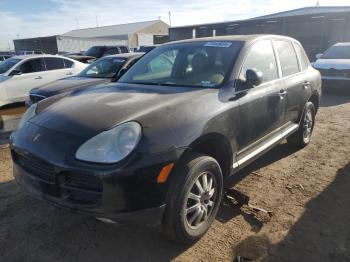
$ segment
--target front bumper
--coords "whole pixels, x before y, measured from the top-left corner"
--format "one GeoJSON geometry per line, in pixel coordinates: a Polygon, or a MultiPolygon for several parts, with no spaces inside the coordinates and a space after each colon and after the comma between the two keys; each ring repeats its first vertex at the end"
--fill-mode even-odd
{"type": "Polygon", "coordinates": [[[13,171],[16,180],[31,194],[35,197],[46,201],[59,207],[69,209],[75,212],[83,213],[98,217],[111,219],[116,221],[138,223],[149,225],[160,223],[163,215],[169,183],[157,184],[157,177],[164,166],[171,162],[176,162],[182,153],[184,149],[174,149],[158,154],[143,154],[135,156],[120,166],[80,163],[76,160],[69,160],[73,150],[75,142],[68,142],[68,135],[50,130],[45,131],[41,128],[28,123],[28,128],[24,130],[17,130],[21,134],[12,136],[11,141],[11,151],[14,164],[13,171]],[[34,134],[42,134],[39,138],[34,134]]]}

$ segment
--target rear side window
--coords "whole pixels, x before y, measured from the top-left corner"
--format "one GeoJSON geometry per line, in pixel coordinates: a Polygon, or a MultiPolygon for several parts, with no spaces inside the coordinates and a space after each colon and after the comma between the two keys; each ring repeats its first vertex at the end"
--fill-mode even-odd
{"type": "Polygon", "coordinates": [[[309,65],[309,60],[305,52],[301,46],[299,44],[295,43],[294,42],[294,46],[300,61],[301,69],[302,71],[307,69],[309,65]]]}
{"type": "Polygon", "coordinates": [[[270,40],[264,40],[255,44],[250,50],[248,54],[240,76],[240,80],[244,82],[246,78],[245,76],[247,69],[257,69],[263,73],[263,82],[268,82],[274,80],[278,78],[278,72],[277,65],[273,49],[272,44],[270,40]]]}
{"type": "Polygon", "coordinates": [[[59,58],[45,58],[46,69],[49,70],[56,70],[65,68],[64,64],[63,59],[59,58]]]}
{"type": "Polygon", "coordinates": [[[23,63],[24,64],[20,65],[19,69],[23,74],[32,73],[38,72],[45,71],[45,66],[44,68],[43,60],[39,58],[35,59],[33,59],[23,63]]]}
{"type": "Polygon", "coordinates": [[[299,68],[298,61],[294,48],[291,42],[289,41],[274,41],[275,47],[276,47],[279,58],[281,65],[282,73],[283,77],[298,73],[299,72],[299,68]]]}
{"type": "Polygon", "coordinates": [[[111,48],[107,49],[104,53],[104,55],[108,55],[119,54],[119,52],[118,48],[111,48]]]}
{"type": "Polygon", "coordinates": [[[72,68],[74,64],[74,62],[66,59],[63,59],[65,67],[66,68],[72,68]]]}

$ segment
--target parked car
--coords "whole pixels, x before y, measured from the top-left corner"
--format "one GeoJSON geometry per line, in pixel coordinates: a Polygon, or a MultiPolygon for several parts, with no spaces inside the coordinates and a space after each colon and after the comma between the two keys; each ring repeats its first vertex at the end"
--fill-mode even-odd
{"type": "Polygon", "coordinates": [[[99,59],[86,68],[76,76],[60,79],[52,83],[30,90],[29,98],[26,102],[26,105],[29,106],[51,96],[70,92],[96,85],[108,83],[117,81],[120,76],[125,72],[145,54],[143,53],[125,53],[127,54],[122,54],[107,56],[99,59]]]}
{"type": "Polygon", "coordinates": [[[71,55],[67,55],[67,57],[69,57],[78,61],[85,62],[83,63],[88,63],[92,62],[97,59],[108,55],[120,54],[129,52],[129,50],[127,46],[94,46],[90,48],[87,51],[82,54],[71,55]]]}
{"type": "Polygon", "coordinates": [[[11,137],[10,142],[14,166],[14,176],[32,195],[61,207],[69,208],[101,218],[105,221],[138,222],[144,225],[160,223],[167,234],[181,243],[192,243],[205,234],[218,212],[225,183],[238,171],[286,138],[290,145],[302,147],[309,145],[321,94],[321,78],[319,72],[312,68],[300,43],[291,38],[267,35],[247,35],[204,38],[168,43],[147,54],[125,73],[116,83],[100,88],[77,92],[63,98],[56,96],[44,100],[30,107],[23,117],[19,128],[11,137]]]}
{"type": "Polygon", "coordinates": [[[68,58],[58,56],[46,55],[28,55],[26,56],[15,56],[6,60],[0,64],[0,106],[17,102],[24,102],[28,97],[30,90],[36,87],[39,87],[64,77],[76,75],[82,71],[86,66],[86,65],[68,58]]]}
{"type": "Polygon", "coordinates": [[[9,55],[0,55],[0,62],[1,62],[13,56],[9,55]]]}
{"type": "Polygon", "coordinates": [[[339,87],[346,86],[350,84],[350,43],[337,43],[326,50],[324,54],[317,54],[317,61],[312,65],[321,73],[324,87],[339,87]]]}

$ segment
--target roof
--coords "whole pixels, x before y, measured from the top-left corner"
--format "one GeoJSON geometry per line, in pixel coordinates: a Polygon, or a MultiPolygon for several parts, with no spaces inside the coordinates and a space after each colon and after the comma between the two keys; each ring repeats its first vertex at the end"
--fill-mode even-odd
{"type": "Polygon", "coordinates": [[[81,37],[85,38],[98,37],[103,37],[123,35],[127,35],[132,34],[141,30],[148,27],[160,22],[165,23],[160,20],[153,20],[151,21],[139,22],[123,24],[106,26],[100,27],[82,29],[78,29],[70,31],[64,34],[63,35],[63,36],[74,37],[81,37]]]}
{"type": "Polygon", "coordinates": [[[146,53],[140,52],[134,52],[132,53],[125,53],[112,55],[104,56],[103,58],[109,57],[120,58],[126,58],[126,59],[142,56],[146,53]]]}
{"type": "Polygon", "coordinates": [[[350,6],[320,6],[316,7],[306,7],[287,11],[261,16],[243,20],[221,21],[222,22],[210,23],[200,24],[188,25],[173,27],[171,28],[181,28],[194,27],[211,25],[222,24],[236,23],[240,22],[256,20],[263,19],[271,19],[287,17],[295,16],[310,15],[320,15],[332,13],[334,14],[335,13],[350,12],[350,6]]]}
{"type": "Polygon", "coordinates": [[[314,7],[306,7],[277,13],[258,17],[256,17],[249,20],[262,19],[272,19],[277,18],[294,16],[309,15],[318,15],[330,13],[335,13],[350,12],[350,6],[318,6],[314,7]]]}
{"type": "Polygon", "coordinates": [[[13,58],[24,59],[35,58],[39,58],[43,57],[41,58],[50,57],[55,57],[69,59],[68,57],[58,56],[58,55],[42,54],[31,54],[27,55],[16,55],[11,57],[13,58]]]}
{"type": "Polygon", "coordinates": [[[197,42],[208,42],[229,41],[233,41],[250,42],[255,40],[259,38],[270,38],[287,39],[297,41],[292,38],[286,36],[267,34],[254,34],[250,35],[230,35],[211,37],[197,38],[193,39],[189,39],[177,41],[170,42],[162,45],[170,45],[178,43],[197,42]]]}

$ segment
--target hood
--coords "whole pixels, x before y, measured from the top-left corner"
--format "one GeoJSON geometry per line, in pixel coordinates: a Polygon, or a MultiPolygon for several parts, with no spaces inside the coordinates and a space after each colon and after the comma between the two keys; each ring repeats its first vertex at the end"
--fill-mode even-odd
{"type": "MultiPolygon", "coordinates": [[[[108,83],[112,80],[109,78],[97,78],[77,77],[68,77],[70,78],[66,78],[62,79],[41,87],[32,89],[30,93],[31,94],[43,96],[47,97],[51,97],[51,96],[68,92],[71,92],[79,89],[105,83],[108,83]]],[[[0,80],[1,82],[1,77],[0,80]]]]}
{"type": "Polygon", "coordinates": [[[157,122],[162,123],[162,117],[167,118],[177,110],[184,103],[188,104],[202,95],[208,93],[210,89],[191,88],[185,87],[151,86],[124,84],[120,83],[106,85],[101,88],[91,88],[87,91],[76,92],[65,97],[57,96],[44,100],[38,104],[36,116],[30,120],[33,124],[58,131],[86,138],[91,137],[118,124],[129,121],[138,121],[142,123],[142,118],[156,111],[158,112],[150,117],[158,118],[157,122]]]}
{"type": "Polygon", "coordinates": [[[350,59],[319,59],[313,64],[316,69],[334,69],[343,70],[350,69],[350,59]]]}

